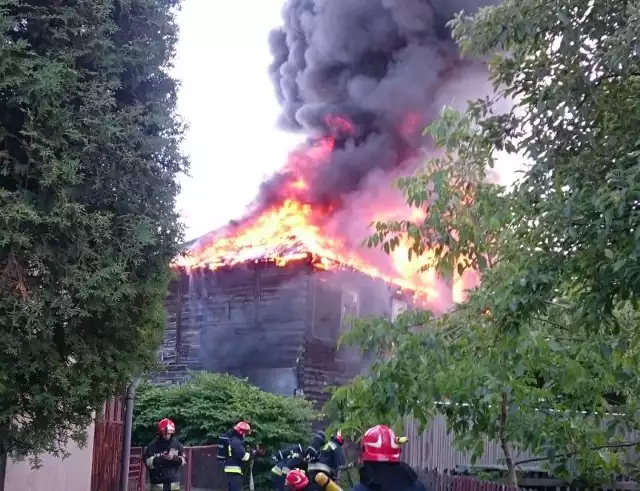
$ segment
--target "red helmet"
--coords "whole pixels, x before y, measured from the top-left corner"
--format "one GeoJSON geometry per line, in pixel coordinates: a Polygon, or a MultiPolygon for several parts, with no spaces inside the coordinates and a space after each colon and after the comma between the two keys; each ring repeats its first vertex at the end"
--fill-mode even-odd
{"type": "Polygon", "coordinates": [[[383,462],[399,462],[401,455],[401,444],[407,439],[396,437],[392,429],[384,425],[377,425],[366,431],[362,439],[361,446],[360,460],[364,462],[368,461],[383,462]]]}
{"type": "Polygon", "coordinates": [[[158,432],[160,434],[166,434],[164,433],[174,434],[176,430],[175,424],[170,419],[166,418],[164,418],[159,422],[157,426],[158,432]]]}
{"type": "Polygon", "coordinates": [[[251,433],[251,428],[250,426],[247,422],[243,421],[239,421],[233,428],[233,430],[242,435],[245,435],[251,433]]]}
{"type": "Polygon", "coordinates": [[[286,474],[285,485],[286,488],[291,489],[295,491],[299,491],[303,489],[308,486],[310,481],[306,474],[302,470],[298,469],[293,469],[286,474]]]}
{"type": "Polygon", "coordinates": [[[334,438],[340,445],[343,445],[344,443],[344,439],[342,435],[341,430],[338,430],[334,438]]]}

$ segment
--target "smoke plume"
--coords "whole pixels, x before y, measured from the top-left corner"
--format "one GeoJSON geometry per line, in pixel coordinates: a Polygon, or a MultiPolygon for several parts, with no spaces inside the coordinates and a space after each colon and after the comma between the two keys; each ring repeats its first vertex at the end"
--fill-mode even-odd
{"type": "MultiPolygon", "coordinates": [[[[327,161],[320,166],[299,164],[297,169],[286,168],[264,184],[261,193],[262,203],[282,200],[282,189],[302,172],[306,183],[303,200],[315,204],[340,204],[341,198],[358,189],[372,170],[390,171],[412,156],[421,144],[421,129],[440,112],[435,96],[443,86],[456,81],[464,71],[458,68],[478,62],[461,59],[446,23],[459,11],[474,12],[481,6],[497,4],[500,0],[288,0],[283,9],[283,26],[271,33],[270,42],[273,59],[270,72],[282,110],[279,123],[283,129],[303,132],[313,141],[330,135],[338,141],[327,161]],[[336,117],[348,122],[348,128],[336,123],[336,117]]],[[[467,99],[463,93],[458,98],[467,99]]]]}

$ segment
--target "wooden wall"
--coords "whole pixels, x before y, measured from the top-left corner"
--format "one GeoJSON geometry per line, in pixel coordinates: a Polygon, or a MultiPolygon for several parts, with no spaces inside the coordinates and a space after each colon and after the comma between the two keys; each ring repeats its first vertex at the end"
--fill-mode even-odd
{"type": "Polygon", "coordinates": [[[153,379],[157,383],[175,383],[184,380],[190,370],[224,372],[247,377],[265,389],[290,395],[301,390],[305,396],[321,405],[327,400],[326,387],[342,384],[362,370],[362,359],[357,348],[336,348],[340,335],[350,327],[349,317],[390,314],[392,291],[387,284],[350,270],[332,271],[316,271],[309,264],[302,262],[281,267],[270,264],[245,264],[212,272],[205,270],[184,274],[172,286],[172,293],[167,301],[168,321],[161,358],[167,368],[153,379]]]}
{"type": "Polygon", "coordinates": [[[304,348],[301,371],[303,388],[306,397],[317,402],[318,406],[322,406],[328,399],[329,395],[325,390],[330,386],[342,385],[365,368],[366,363],[358,347],[336,347],[340,336],[351,327],[353,318],[382,315],[389,316],[391,311],[391,301],[394,291],[385,283],[351,270],[315,272],[310,286],[309,323],[304,348]]]}
{"type": "Polygon", "coordinates": [[[172,287],[172,293],[167,301],[168,321],[161,358],[167,367],[166,371],[156,376],[153,382],[160,383],[179,382],[187,376],[189,370],[202,370],[231,373],[240,376],[248,376],[260,369],[295,368],[298,359],[302,354],[306,329],[310,268],[305,263],[286,267],[248,264],[213,272],[205,270],[183,275],[172,287]]]}

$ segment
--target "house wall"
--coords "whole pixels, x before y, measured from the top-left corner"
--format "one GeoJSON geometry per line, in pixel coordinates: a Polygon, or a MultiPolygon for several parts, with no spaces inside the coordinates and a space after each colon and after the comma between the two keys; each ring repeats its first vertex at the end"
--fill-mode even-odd
{"type": "Polygon", "coordinates": [[[392,298],[396,292],[383,282],[351,270],[317,271],[304,261],[281,267],[271,264],[246,264],[212,271],[202,270],[183,275],[172,286],[172,291],[167,303],[168,321],[161,358],[168,369],[154,377],[154,383],[175,383],[184,380],[190,370],[221,372],[246,377],[264,390],[285,395],[301,393],[321,407],[328,398],[327,387],[343,384],[367,367],[357,347],[336,347],[340,336],[351,327],[351,317],[380,315],[391,316],[392,298]]]}
{"type": "Polygon", "coordinates": [[[167,369],[153,378],[155,383],[176,383],[187,377],[189,370],[204,370],[212,372],[225,372],[248,377],[264,389],[291,395],[298,387],[293,384],[297,361],[302,352],[307,324],[307,313],[310,267],[303,263],[279,267],[273,265],[255,264],[241,265],[212,272],[204,270],[182,275],[172,286],[172,293],[167,301],[168,321],[161,357],[167,369]],[[264,370],[270,370],[268,377],[264,370]]]}
{"type": "Polygon", "coordinates": [[[368,360],[362,357],[359,347],[337,347],[340,336],[351,328],[354,318],[373,316],[389,316],[391,312],[392,299],[395,292],[388,284],[351,270],[315,272],[313,276],[310,291],[311,300],[309,304],[309,323],[300,370],[303,390],[306,397],[316,402],[320,407],[329,399],[328,387],[341,385],[367,368],[368,360]]]}
{"type": "Polygon", "coordinates": [[[35,471],[28,461],[15,462],[10,460],[7,464],[5,483],[5,491],[41,491],[45,490],[66,491],[87,491],[91,489],[91,481],[94,429],[93,425],[87,429],[87,447],[81,448],[71,442],[68,448],[71,456],[64,460],[48,455],[42,456],[43,466],[35,471]]]}

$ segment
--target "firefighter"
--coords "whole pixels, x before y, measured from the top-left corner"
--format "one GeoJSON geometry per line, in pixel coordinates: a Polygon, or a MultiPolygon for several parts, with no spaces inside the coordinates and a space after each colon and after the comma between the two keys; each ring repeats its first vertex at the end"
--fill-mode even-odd
{"type": "Polygon", "coordinates": [[[301,444],[296,444],[289,447],[284,448],[278,451],[273,457],[275,464],[271,470],[272,484],[275,491],[283,491],[285,482],[286,475],[289,471],[291,469],[303,464],[303,454],[304,450],[301,444]]]}
{"type": "Polygon", "coordinates": [[[309,462],[316,461],[320,451],[326,443],[326,434],[322,431],[316,431],[313,436],[307,448],[305,455],[305,460],[309,462]]]}
{"type": "Polygon", "coordinates": [[[323,472],[317,472],[313,481],[302,469],[293,469],[287,473],[285,481],[285,491],[343,491],[340,487],[323,472]]]}
{"type": "Polygon", "coordinates": [[[288,459],[284,461],[282,468],[282,474],[285,478],[290,470],[298,469],[307,472],[307,462],[304,456],[296,453],[291,455],[288,459]]]}
{"type": "Polygon", "coordinates": [[[383,425],[377,425],[366,431],[361,441],[360,466],[360,482],[351,491],[428,491],[426,486],[418,480],[418,477],[412,468],[405,463],[401,461],[401,445],[408,440],[404,437],[396,437],[392,429],[383,425]]]}
{"type": "Polygon", "coordinates": [[[311,488],[311,483],[308,477],[305,472],[299,469],[293,469],[286,474],[285,483],[284,487],[285,491],[301,491],[311,488]]]}
{"type": "Polygon", "coordinates": [[[157,424],[157,437],[146,448],[144,454],[144,462],[149,472],[149,476],[151,487],[151,491],[176,491],[180,490],[180,467],[186,463],[183,446],[175,437],[176,428],[174,423],[170,419],[164,418],[157,424]]]}
{"type": "Polygon", "coordinates": [[[251,433],[251,427],[246,421],[241,421],[236,424],[228,435],[228,444],[226,449],[227,455],[224,464],[224,472],[226,476],[228,484],[228,491],[242,491],[242,484],[243,480],[242,465],[248,462],[252,455],[255,455],[255,451],[250,452],[245,449],[244,440],[245,436],[251,433]]]}
{"type": "Polygon", "coordinates": [[[308,465],[308,471],[312,481],[316,472],[323,472],[333,480],[338,482],[341,471],[345,468],[346,461],[343,448],[344,440],[340,431],[338,431],[332,436],[330,440],[323,445],[316,458],[310,461],[308,465]]]}

